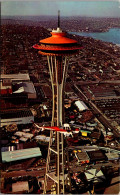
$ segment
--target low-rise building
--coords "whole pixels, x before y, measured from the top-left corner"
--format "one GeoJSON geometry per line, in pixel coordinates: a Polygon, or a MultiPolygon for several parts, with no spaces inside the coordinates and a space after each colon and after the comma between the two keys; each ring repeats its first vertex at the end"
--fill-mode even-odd
{"type": "Polygon", "coordinates": [[[13,82],[17,82],[26,81],[30,81],[30,79],[29,74],[23,74],[19,73],[17,74],[1,74],[1,80],[5,80],[8,79],[12,81],[13,82]]]}
{"type": "Polygon", "coordinates": [[[15,110],[8,110],[4,112],[3,110],[1,113],[1,127],[4,126],[14,123],[19,124],[27,124],[32,123],[33,120],[34,122],[34,117],[31,111],[32,110],[26,109],[24,109],[20,110],[22,109],[17,110],[13,109],[15,110]]]}
{"type": "Polygon", "coordinates": [[[79,111],[88,110],[88,108],[86,104],[82,101],[78,100],[79,101],[75,101],[75,104],[79,110],[79,111]]]}
{"type": "Polygon", "coordinates": [[[34,86],[32,82],[18,82],[20,83],[15,83],[13,86],[13,93],[18,94],[24,93],[28,95],[28,99],[31,99],[29,98],[34,99],[36,98],[36,92],[34,86]]]}
{"type": "Polygon", "coordinates": [[[37,157],[41,157],[42,155],[42,154],[39,147],[36,147],[36,148],[20,149],[21,150],[8,151],[2,152],[2,162],[5,163],[15,161],[27,159],[37,157]]]}

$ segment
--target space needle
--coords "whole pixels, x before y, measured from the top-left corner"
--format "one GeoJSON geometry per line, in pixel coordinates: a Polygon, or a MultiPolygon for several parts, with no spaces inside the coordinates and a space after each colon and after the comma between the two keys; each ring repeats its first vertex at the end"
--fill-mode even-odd
{"type": "MultiPolygon", "coordinates": [[[[49,69],[50,76],[52,89],[53,102],[52,103],[52,117],[51,126],[62,128],[65,121],[64,120],[64,91],[67,74],[70,56],[77,54],[79,50],[81,47],[78,45],[76,40],[68,38],[66,32],[63,32],[61,28],[60,27],[60,11],[58,11],[58,26],[56,30],[53,29],[51,33],[52,36],[48,38],[38,41],[41,43],[38,45],[34,45],[33,47],[38,50],[39,54],[47,56],[48,65],[49,69]]],[[[50,133],[50,140],[48,150],[48,154],[46,167],[46,171],[44,187],[44,194],[46,193],[47,183],[47,178],[49,178],[53,180],[56,184],[56,188],[57,194],[61,194],[60,193],[64,194],[65,190],[64,186],[65,186],[64,180],[65,180],[64,170],[65,166],[64,153],[64,134],[61,134],[58,130],[56,133],[55,140],[56,145],[56,149],[54,150],[52,146],[54,133],[52,130],[50,133]],[[51,153],[54,153],[56,156],[56,173],[52,174],[51,174],[49,169],[50,159],[51,153]]]]}

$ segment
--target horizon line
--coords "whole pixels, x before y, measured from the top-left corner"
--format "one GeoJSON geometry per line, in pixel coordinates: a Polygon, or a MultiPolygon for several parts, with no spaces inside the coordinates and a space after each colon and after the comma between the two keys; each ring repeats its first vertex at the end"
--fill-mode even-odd
{"type": "MultiPolygon", "coordinates": [[[[79,17],[92,18],[120,18],[120,16],[90,16],[76,15],[69,15],[71,16],[62,15],[61,18],[65,17],[69,18],[70,17],[79,17]]],[[[57,17],[57,15],[1,15],[1,19],[3,17],[57,17]]]]}

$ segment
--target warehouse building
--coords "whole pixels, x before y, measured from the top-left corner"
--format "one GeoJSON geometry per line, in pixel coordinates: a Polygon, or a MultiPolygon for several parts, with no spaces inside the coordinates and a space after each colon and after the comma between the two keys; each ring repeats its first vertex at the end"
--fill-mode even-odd
{"type": "Polygon", "coordinates": [[[12,124],[12,123],[21,124],[27,124],[32,123],[33,120],[34,122],[34,117],[31,111],[32,110],[26,109],[24,109],[20,110],[22,109],[17,110],[13,109],[15,110],[10,110],[9,112],[9,110],[4,112],[3,110],[1,113],[1,127],[12,124]]]}

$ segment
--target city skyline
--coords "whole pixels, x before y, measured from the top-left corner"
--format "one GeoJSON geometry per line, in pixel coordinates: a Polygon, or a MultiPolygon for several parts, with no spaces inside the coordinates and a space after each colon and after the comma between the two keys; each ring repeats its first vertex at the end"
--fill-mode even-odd
{"type": "Polygon", "coordinates": [[[48,16],[53,15],[53,16],[57,15],[57,11],[60,10],[61,12],[61,16],[78,16],[97,17],[120,17],[120,1],[98,1],[100,0],[94,1],[88,1],[74,0],[76,1],[70,0],[63,0],[59,2],[58,0],[47,0],[43,1],[39,0],[40,1],[5,1],[1,3],[1,15],[4,16],[35,16],[44,15],[48,16]]]}

